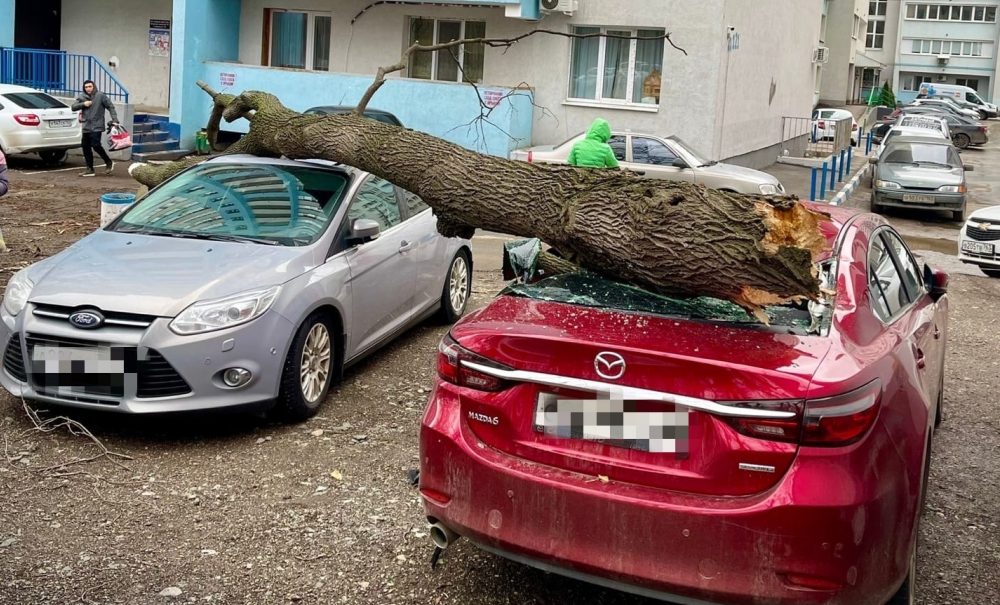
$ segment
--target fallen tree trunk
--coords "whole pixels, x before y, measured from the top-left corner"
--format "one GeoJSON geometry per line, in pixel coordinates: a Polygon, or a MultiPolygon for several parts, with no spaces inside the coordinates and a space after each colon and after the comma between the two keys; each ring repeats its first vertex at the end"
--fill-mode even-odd
{"type": "MultiPolygon", "coordinates": [[[[629,172],[531,164],[479,154],[430,135],[389,125],[355,115],[306,116],[288,109],[272,94],[252,91],[236,96],[218,94],[199,83],[214,98],[215,108],[208,130],[217,130],[220,117],[230,121],[245,118],[252,122],[248,134],[226,152],[298,159],[323,158],[366,170],[420,196],[435,211],[439,231],[446,236],[470,237],[479,228],[525,237],[536,237],[559,250],[567,260],[604,275],[653,291],[673,295],[705,295],[729,300],[758,315],[762,306],[820,295],[814,262],[826,245],[818,227],[825,215],[811,211],[790,197],[731,194],[688,183],[642,179],[629,172]]],[[[158,166],[139,166],[132,172],[137,181],[151,187],[199,159],[158,166]]]]}

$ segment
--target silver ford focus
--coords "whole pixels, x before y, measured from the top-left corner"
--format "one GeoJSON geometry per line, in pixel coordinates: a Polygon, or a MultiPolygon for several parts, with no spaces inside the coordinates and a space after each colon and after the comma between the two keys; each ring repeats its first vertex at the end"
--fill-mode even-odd
{"type": "Polygon", "coordinates": [[[278,415],[293,422],[313,415],[343,370],[410,326],[435,314],[451,323],[463,314],[470,293],[472,260],[469,240],[440,236],[431,210],[416,196],[366,172],[325,162],[280,160],[227,155],[194,166],[160,185],[103,229],[90,234],[62,252],[19,271],[9,281],[0,310],[0,339],[4,352],[0,383],[15,396],[72,406],[136,413],[179,411],[272,403],[278,415]]]}

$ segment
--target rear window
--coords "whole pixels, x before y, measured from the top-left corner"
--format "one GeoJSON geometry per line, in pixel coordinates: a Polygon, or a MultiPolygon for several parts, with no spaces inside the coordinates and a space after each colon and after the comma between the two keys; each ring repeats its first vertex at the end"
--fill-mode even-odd
{"type": "MultiPolygon", "coordinates": [[[[739,324],[746,327],[767,328],[735,303],[709,297],[680,298],[656,294],[627,284],[616,282],[590,272],[578,272],[557,275],[531,283],[510,285],[501,294],[524,297],[536,300],[564,303],[587,307],[620,311],[639,314],[647,314],[693,320],[739,324]]],[[[806,303],[765,307],[764,311],[770,320],[771,329],[802,335],[810,333],[811,316],[806,303]]]]}
{"type": "Polygon", "coordinates": [[[959,156],[952,146],[943,144],[935,145],[930,145],[911,143],[912,144],[903,143],[888,150],[884,159],[884,163],[899,163],[903,164],[920,163],[943,164],[941,165],[957,166],[962,165],[959,156]]]}
{"type": "Polygon", "coordinates": [[[67,107],[64,103],[44,93],[36,92],[25,92],[23,93],[8,93],[1,96],[7,100],[24,109],[46,109],[63,108],[67,107]]]}

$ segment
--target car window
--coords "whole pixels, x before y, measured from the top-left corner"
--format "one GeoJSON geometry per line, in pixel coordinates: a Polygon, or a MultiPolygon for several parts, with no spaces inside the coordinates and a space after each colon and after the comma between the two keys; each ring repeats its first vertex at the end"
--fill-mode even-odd
{"type": "Polygon", "coordinates": [[[889,251],[881,237],[875,236],[872,240],[868,258],[868,269],[869,291],[874,312],[887,324],[908,302],[902,281],[889,251]]]}
{"type": "Polygon", "coordinates": [[[21,93],[10,93],[2,95],[7,100],[20,107],[26,109],[42,109],[65,108],[68,106],[58,100],[44,93],[36,92],[25,92],[21,93]]]}
{"type": "Polygon", "coordinates": [[[902,281],[908,294],[909,300],[915,300],[923,293],[923,285],[919,278],[920,274],[918,270],[915,262],[905,245],[896,234],[888,231],[883,231],[882,236],[886,241],[894,254],[898,262],[898,266],[902,281]]]}
{"type": "Polygon", "coordinates": [[[420,197],[415,194],[405,190],[401,190],[408,217],[412,217],[424,211],[429,207],[420,197]]]}
{"type": "Polygon", "coordinates": [[[122,214],[120,219],[108,227],[113,231],[209,238],[222,236],[252,238],[285,245],[308,245],[317,239],[326,229],[341,203],[349,179],[344,173],[304,167],[257,163],[241,164],[205,163],[179,174],[151,192],[122,214]]]}
{"type": "Polygon", "coordinates": [[[670,166],[677,157],[666,145],[661,142],[654,139],[632,136],[632,146],[633,162],[661,166],[670,166]]]}
{"type": "Polygon", "coordinates": [[[351,223],[358,219],[369,219],[378,222],[380,229],[384,231],[401,222],[401,216],[395,193],[395,188],[392,184],[385,180],[371,175],[360,187],[348,210],[348,218],[351,223]]]}
{"type": "Polygon", "coordinates": [[[626,146],[625,137],[621,135],[611,136],[608,143],[612,150],[615,157],[618,161],[626,161],[626,146]]]}
{"type": "Polygon", "coordinates": [[[833,111],[821,111],[820,114],[820,118],[825,119],[829,119],[833,117],[834,113],[833,111]]]}

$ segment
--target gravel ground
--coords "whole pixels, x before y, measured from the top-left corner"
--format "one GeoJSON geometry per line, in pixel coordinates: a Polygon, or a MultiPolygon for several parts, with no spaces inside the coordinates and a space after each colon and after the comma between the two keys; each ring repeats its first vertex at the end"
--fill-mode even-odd
{"type": "MultiPolygon", "coordinates": [[[[0,436],[5,450],[0,465],[0,604],[144,603],[330,603],[635,604],[652,602],[550,575],[485,554],[462,542],[448,551],[435,571],[429,568],[431,549],[418,496],[407,474],[417,466],[417,427],[431,382],[436,344],[447,328],[429,323],[415,328],[373,358],[348,371],[344,383],[332,391],[318,417],[297,426],[278,425],[252,415],[191,415],[153,419],[70,412],[101,444],[66,425],[35,429],[19,400],[0,395],[0,436]]],[[[957,274],[951,288],[952,315],[947,368],[945,422],[935,439],[928,509],[922,523],[919,584],[922,604],[979,605],[1000,602],[1000,530],[1000,472],[997,468],[1000,416],[995,393],[1000,392],[1000,343],[990,327],[1000,323],[1000,280],[957,274]]],[[[97,220],[97,194],[134,188],[120,168],[117,176],[79,181],[72,171],[36,174],[33,163],[13,161],[14,194],[0,203],[0,221],[10,250],[3,255],[1,283],[18,267],[60,249],[90,230],[97,220]]],[[[483,305],[503,285],[497,271],[475,272],[473,306],[483,305]]]]}

